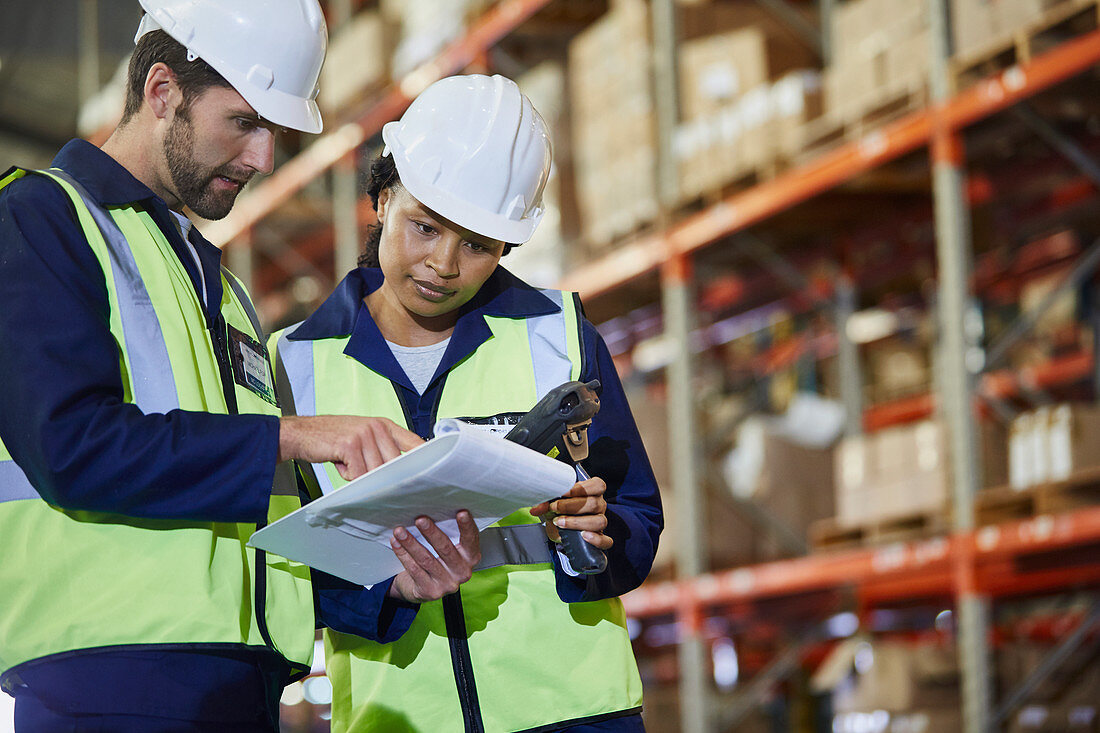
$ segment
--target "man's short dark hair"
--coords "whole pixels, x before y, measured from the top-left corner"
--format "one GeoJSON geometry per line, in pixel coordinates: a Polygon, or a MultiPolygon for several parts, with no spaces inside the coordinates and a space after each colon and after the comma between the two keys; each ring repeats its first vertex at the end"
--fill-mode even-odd
{"type": "Polygon", "coordinates": [[[232,87],[223,77],[201,58],[188,62],[186,48],[162,30],[158,29],[145,34],[139,40],[128,64],[127,91],[122,118],[123,124],[137,113],[143,101],[145,80],[151,67],[158,62],[164,62],[175,76],[182,93],[184,110],[201,92],[213,86],[232,87]]]}

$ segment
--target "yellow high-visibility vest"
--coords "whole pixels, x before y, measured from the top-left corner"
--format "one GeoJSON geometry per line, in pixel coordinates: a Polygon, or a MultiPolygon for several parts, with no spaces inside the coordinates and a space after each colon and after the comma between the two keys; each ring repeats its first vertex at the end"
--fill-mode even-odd
{"type": "MultiPolygon", "coordinates": [[[[333,686],[332,731],[396,731],[434,733],[469,730],[516,731],[567,721],[596,720],[641,712],[642,688],[619,599],[567,604],[560,600],[544,530],[527,510],[519,510],[483,532],[482,545],[494,530],[528,541],[538,535],[544,549],[541,557],[477,570],[453,597],[421,605],[409,630],[396,642],[385,645],[326,629],[326,667],[333,686]]],[[[484,316],[493,336],[446,374],[436,417],[482,417],[528,411],[550,389],[582,374],[580,318],[573,296],[556,291],[542,291],[560,307],[549,315],[521,318],[484,316]]],[[[268,350],[277,351],[288,376],[297,415],[338,413],[388,417],[403,425],[408,425],[393,383],[344,353],[349,336],[294,341],[292,327],[271,337],[268,350]]],[[[332,466],[313,466],[322,489],[329,492],[345,483],[332,466]]]]}

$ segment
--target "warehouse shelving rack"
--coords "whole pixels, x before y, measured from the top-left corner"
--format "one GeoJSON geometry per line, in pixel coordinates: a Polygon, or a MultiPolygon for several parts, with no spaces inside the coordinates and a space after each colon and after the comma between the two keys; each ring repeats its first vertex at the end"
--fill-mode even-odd
{"type": "MultiPolygon", "coordinates": [[[[690,398],[693,366],[686,342],[692,327],[692,260],[703,250],[902,157],[927,147],[934,162],[941,278],[944,327],[963,320],[968,280],[967,265],[948,261],[965,258],[969,233],[962,202],[962,130],[1100,64],[1100,30],[1078,37],[953,94],[942,87],[947,76],[942,67],[934,75],[932,104],[678,221],[664,210],[657,231],[624,243],[613,252],[568,274],[561,285],[588,298],[605,298],[636,279],[657,276],[662,286],[666,331],[680,344],[679,357],[668,369],[670,388],[690,398]]],[[[685,632],[682,693],[684,731],[708,730],[700,630],[707,607],[826,588],[853,588],[866,602],[924,594],[961,597],[977,604],[971,611],[972,623],[959,629],[963,654],[967,731],[986,731],[993,716],[986,665],[988,625],[983,599],[1025,589],[1038,591],[1100,581],[1098,564],[1024,574],[1009,572],[1015,560],[1045,552],[1100,543],[1100,510],[1088,509],[1057,517],[1042,517],[986,529],[973,526],[973,467],[964,465],[956,475],[958,528],[949,538],[793,560],[719,573],[703,573],[697,536],[700,507],[689,508],[683,534],[696,544],[681,548],[683,580],[644,587],[623,599],[629,612],[638,618],[673,613],[685,632]]],[[[204,230],[219,246],[247,243],[251,229],[312,181],[333,168],[347,172],[349,157],[387,122],[400,114],[417,92],[438,77],[464,69],[551,0],[502,0],[445,52],[398,82],[333,132],[324,135],[241,198],[232,215],[204,230]]],[[[1091,354],[1078,354],[1052,362],[1028,376],[1000,374],[985,378],[993,394],[1009,394],[1021,377],[1040,384],[1084,376],[1096,368],[1091,354]]],[[[867,429],[924,416],[936,409],[936,397],[923,396],[857,412],[867,429]]],[[[676,427],[687,450],[672,451],[679,464],[673,469],[689,497],[697,491],[691,435],[676,427]]],[[[954,397],[939,400],[940,404],[968,405],[967,375],[961,364],[964,335],[955,333],[954,397]]],[[[334,216],[345,217],[344,259],[356,249],[355,227],[371,217],[367,206],[346,206],[334,216]]],[[[966,455],[974,416],[957,409],[950,424],[966,455]]],[[[694,424],[690,399],[672,401],[682,409],[669,417],[677,426],[694,424]]],[[[235,269],[250,273],[248,246],[229,246],[235,269]]],[[[655,21],[655,41],[671,54],[670,24],[655,21]]],[[[670,4],[654,0],[655,16],[666,11],[670,4]]],[[[1085,190],[1095,189],[1095,181],[1084,182],[1085,190]]]]}
{"type": "Polygon", "coordinates": [[[936,132],[955,132],[1029,98],[1100,63],[1100,31],[1076,38],[1024,65],[1014,67],[962,91],[940,105],[918,111],[833,150],[780,176],[738,193],[662,231],[630,242],[603,258],[578,268],[564,278],[563,287],[579,291],[584,298],[602,295],[632,279],[654,271],[680,257],[687,257],[714,243],[746,229],[811,198],[850,181],[871,170],[929,144],[936,132]]]}

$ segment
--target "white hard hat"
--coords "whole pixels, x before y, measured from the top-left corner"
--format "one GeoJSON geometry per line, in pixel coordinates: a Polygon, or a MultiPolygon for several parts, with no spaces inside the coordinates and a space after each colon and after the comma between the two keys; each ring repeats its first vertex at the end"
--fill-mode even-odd
{"type": "Polygon", "coordinates": [[[309,133],[319,133],[322,129],[321,115],[316,103],[318,78],[327,47],[327,28],[318,0],[139,0],[145,14],[135,36],[135,44],[144,33],[160,29],[187,48],[189,61],[199,57],[215,70],[264,118],[276,124],[309,133]]]}
{"type": "Polygon", "coordinates": [[[421,203],[446,218],[482,236],[512,244],[522,244],[531,237],[543,215],[542,196],[552,163],[552,146],[546,123],[514,82],[502,76],[468,75],[447,77],[432,84],[415,99],[400,120],[387,123],[381,131],[386,146],[382,155],[392,154],[403,186],[421,203]]]}

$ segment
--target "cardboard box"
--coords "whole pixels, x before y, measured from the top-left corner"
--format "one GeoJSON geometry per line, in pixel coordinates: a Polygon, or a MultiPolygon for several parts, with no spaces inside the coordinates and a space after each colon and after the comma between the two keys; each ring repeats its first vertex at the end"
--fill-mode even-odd
{"type": "Polygon", "coordinates": [[[867,366],[870,397],[873,402],[888,401],[928,391],[932,381],[930,356],[928,347],[920,343],[914,343],[900,339],[887,339],[867,346],[864,350],[867,366]]]}
{"type": "Polygon", "coordinates": [[[384,83],[388,77],[388,61],[391,48],[388,42],[389,35],[381,13],[366,11],[357,14],[347,23],[336,28],[329,44],[325,63],[321,70],[317,103],[324,113],[339,110],[363,98],[366,93],[384,83]]]}
{"type": "Polygon", "coordinates": [[[996,27],[991,0],[956,0],[950,4],[951,12],[954,54],[958,56],[966,56],[983,49],[996,38],[996,27]]]}
{"type": "Polygon", "coordinates": [[[835,483],[837,490],[836,505],[837,511],[836,518],[839,525],[848,527],[863,525],[878,514],[872,480],[874,475],[873,444],[866,436],[853,436],[842,439],[838,445],[835,466],[835,483]]]}
{"type": "Polygon", "coordinates": [[[993,23],[996,30],[999,34],[1010,35],[1017,31],[1030,22],[1037,20],[1041,17],[1045,4],[1040,0],[995,0],[992,4],[993,23]]]}
{"type": "MultiPolygon", "coordinates": [[[[1068,328],[1072,328],[1076,326],[1079,303],[1078,289],[1070,288],[1059,292],[1050,306],[1036,322],[1032,332],[1039,337],[1053,337],[1068,328]]],[[[1068,269],[1028,281],[1022,286],[1019,297],[1020,307],[1023,313],[1035,312],[1062,284],[1068,275],[1068,269]]]]}
{"type": "Polygon", "coordinates": [[[581,234],[596,251],[652,219],[657,209],[654,152],[656,137],[650,71],[649,17],[646,3],[639,0],[620,0],[607,13],[572,39],[568,54],[568,77],[573,149],[573,164],[581,234]]]}
{"type": "Polygon", "coordinates": [[[940,511],[948,504],[950,496],[949,470],[941,425],[933,421],[924,421],[914,425],[887,429],[876,433],[874,439],[874,466],[877,488],[879,518],[886,519],[914,514],[940,511]]]}
{"type": "Polygon", "coordinates": [[[804,69],[789,72],[771,86],[773,117],[773,121],[770,127],[774,135],[777,154],[784,159],[791,159],[805,148],[807,125],[821,116],[824,110],[823,80],[821,73],[815,70],[804,69]]]}
{"type": "MultiPolygon", "coordinates": [[[[946,509],[952,501],[952,480],[949,440],[944,425],[935,419],[882,430],[862,436],[844,438],[838,446],[835,479],[837,490],[837,523],[844,527],[855,527],[917,514],[933,513],[946,509]]],[[[979,425],[978,450],[984,486],[1001,486],[1008,479],[1008,452],[1005,429],[993,422],[979,425]]]]}
{"type": "MultiPolygon", "coordinates": [[[[821,692],[832,692],[833,711],[842,722],[840,730],[857,730],[849,726],[852,719],[876,711],[893,714],[904,714],[913,711],[934,711],[957,710],[960,704],[958,689],[958,667],[953,644],[918,644],[870,639],[858,636],[840,642],[818,668],[811,680],[811,688],[821,692]]],[[[906,730],[888,725],[890,717],[879,716],[880,725],[865,730],[906,730]]],[[[955,728],[917,728],[930,731],[951,730],[955,728]]]]}
{"type": "Polygon", "coordinates": [[[1009,454],[1009,485],[1017,490],[1052,481],[1061,481],[1080,471],[1100,467],[1100,456],[1096,449],[1100,436],[1100,407],[1090,404],[1074,403],[1041,408],[1014,418],[1010,431],[1009,454]]]}
{"type": "Polygon", "coordinates": [[[756,28],[744,28],[683,43],[680,52],[680,82],[682,119],[691,120],[715,114],[738,99],[748,91],[769,81],[769,73],[765,48],[766,40],[763,32],[756,28]]]}
{"type": "Polygon", "coordinates": [[[1096,450],[1100,442],[1100,407],[1089,404],[1062,404],[1050,410],[1047,425],[1048,434],[1046,442],[1048,453],[1047,467],[1049,472],[1049,480],[1055,481],[1064,480],[1076,472],[1100,466],[1100,451],[1096,450]]]}
{"type": "Polygon", "coordinates": [[[897,88],[913,89],[926,85],[929,73],[931,54],[931,41],[929,32],[925,26],[910,33],[899,36],[890,44],[885,53],[885,82],[897,88]]]}
{"type": "Polygon", "coordinates": [[[824,104],[826,110],[844,120],[854,119],[862,115],[868,101],[874,98],[885,82],[884,56],[878,56],[846,62],[834,63],[824,71],[824,104]]]}
{"type": "Polygon", "coordinates": [[[825,109],[842,121],[854,121],[881,107],[904,97],[904,93],[925,86],[930,60],[924,4],[893,0],[850,0],[835,7],[832,20],[834,56],[825,80],[825,109]]]}

